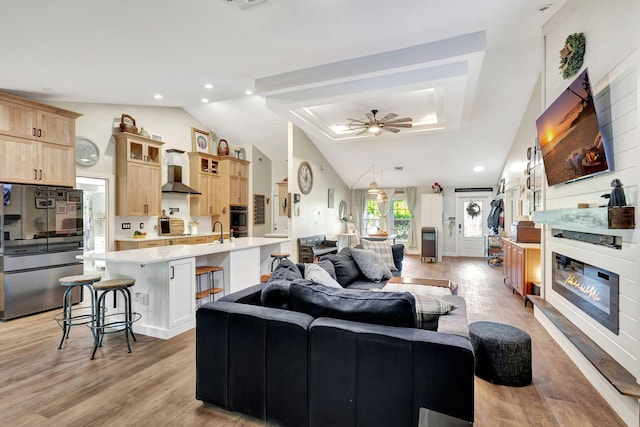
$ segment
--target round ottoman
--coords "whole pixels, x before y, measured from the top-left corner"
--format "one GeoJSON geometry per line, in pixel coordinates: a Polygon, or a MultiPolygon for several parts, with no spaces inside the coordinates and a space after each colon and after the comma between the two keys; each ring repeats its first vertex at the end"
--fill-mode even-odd
{"type": "Polygon", "coordinates": [[[519,387],[529,385],[532,380],[531,338],[527,333],[513,326],[489,321],[479,321],[469,324],[469,332],[471,341],[475,354],[475,374],[483,379],[496,384],[519,387]]]}

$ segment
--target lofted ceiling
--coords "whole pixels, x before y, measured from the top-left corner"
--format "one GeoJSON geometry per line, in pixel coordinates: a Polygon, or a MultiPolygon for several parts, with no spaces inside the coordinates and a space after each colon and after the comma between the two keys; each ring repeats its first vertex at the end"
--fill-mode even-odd
{"type": "Polygon", "coordinates": [[[3,4],[0,19],[0,48],[4,65],[0,78],[0,90],[44,101],[64,101],[181,107],[233,145],[254,145],[273,160],[287,159],[287,121],[301,127],[349,186],[366,187],[368,179],[357,180],[372,164],[383,177],[385,187],[429,186],[436,181],[445,186],[490,186],[496,184],[541,70],[542,58],[541,27],[566,0],[527,1],[415,0],[382,1],[328,0],[319,1],[251,0],[150,0],[97,2],[82,0],[25,0],[3,4]],[[380,118],[389,113],[413,118],[414,127],[395,133],[383,132],[379,137],[367,132],[360,135],[346,129],[352,119],[362,120],[374,108],[380,118]],[[486,167],[481,173],[471,171],[476,166],[486,167]]]}

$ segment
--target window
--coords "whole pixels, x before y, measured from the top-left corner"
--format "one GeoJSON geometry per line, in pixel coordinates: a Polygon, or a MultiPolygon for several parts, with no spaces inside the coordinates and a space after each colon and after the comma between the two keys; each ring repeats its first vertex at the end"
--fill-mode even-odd
{"type": "MultiPolygon", "coordinates": [[[[407,241],[412,218],[406,200],[402,199],[393,199],[389,204],[390,234],[396,235],[396,241],[407,241]]],[[[376,200],[368,200],[366,209],[363,218],[363,229],[365,234],[374,233],[378,232],[381,227],[381,215],[376,200]]]]}

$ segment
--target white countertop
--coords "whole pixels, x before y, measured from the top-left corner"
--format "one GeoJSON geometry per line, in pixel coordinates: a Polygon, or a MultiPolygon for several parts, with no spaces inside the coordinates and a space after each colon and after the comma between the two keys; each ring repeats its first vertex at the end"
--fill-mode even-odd
{"type": "MultiPolygon", "coordinates": [[[[145,238],[135,238],[131,236],[116,237],[115,240],[119,241],[136,242],[144,241],[167,240],[188,237],[203,237],[210,236],[219,237],[220,233],[205,233],[185,235],[174,235],[176,236],[166,235],[160,236],[148,234],[145,238]]],[[[225,240],[228,239],[229,233],[224,232],[225,240]]]]}
{"type": "Polygon", "coordinates": [[[284,233],[268,233],[264,235],[264,237],[271,238],[288,238],[288,234],[284,233]]]}
{"type": "Polygon", "coordinates": [[[235,238],[233,243],[226,239],[223,244],[217,242],[193,245],[175,245],[101,253],[97,253],[85,255],[83,258],[87,259],[111,262],[144,264],[148,264],[164,262],[181,259],[208,255],[210,254],[221,253],[268,245],[278,244],[289,241],[289,239],[266,238],[256,237],[246,237],[244,238],[235,238]]]}

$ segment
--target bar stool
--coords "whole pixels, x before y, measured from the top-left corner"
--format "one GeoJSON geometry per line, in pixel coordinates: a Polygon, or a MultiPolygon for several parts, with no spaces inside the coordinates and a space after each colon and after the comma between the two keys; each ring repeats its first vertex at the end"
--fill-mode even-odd
{"type": "Polygon", "coordinates": [[[224,287],[224,268],[219,266],[197,266],[196,269],[197,291],[195,297],[198,302],[203,299],[208,298],[212,301],[214,300],[214,295],[222,292],[225,290],[220,287],[215,287],[214,276],[215,272],[222,272],[222,282],[224,287]],[[203,289],[202,287],[201,278],[206,275],[207,281],[207,288],[203,289]]]}
{"type": "Polygon", "coordinates": [[[128,353],[132,353],[129,340],[129,333],[136,342],[136,338],[132,330],[132,324],[141,318],[140,314],[132,311],[131,296],[129,288],[135,284],[135,280],[128,278],[117,278],[98,282],[93,285],[97,298],[97,303],[96,307],[97,313],[95,325],[95,335],[94,346],[91,358],[93,360],[98,347],[102,346],[103,335],[124,331],[128,349],[128,353]],[[106,309],[105,298],[109,292],[113,292],[114,298],[114,309],[116,306],[117,295],[121,294],[124,299],[123,312],[118,312],[106,314],[106,309]]]}
{"type": "Polygon", "coordinates": [[[65,339],[68,338],[71,327],[90,323],[93,325],[95,321],[96,308],[93,284],[101,280],[102,274],[90,274],[88,275],[80,275],[66,276],[59,279],[59,285],[66,287],[63,297],[63,301],[62,312],[53,317],[58,323],[62,330],[62,337],[58,349],[61,349],[65,339]],[[72,311],[72,295],[73,291],[76,287],[80,287],[81,293],[85,286],[91,297],[91,307],[79,307],[72,311]]]}
{"type": "Polygon", "coordinates": [[[271,269],[272,273],[274,271],[274,267],[278,265],[282,262],[283,259],[287,259],[291,255],[288,253],[271,253],[271,255],[270,255],[273,259],[271,265],[271,269]]]}

